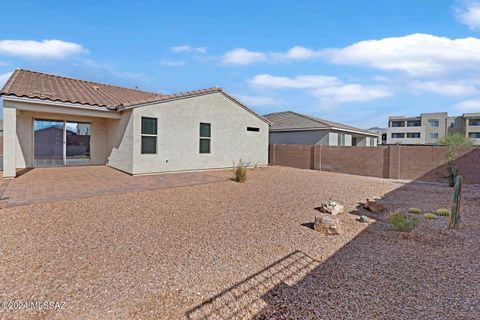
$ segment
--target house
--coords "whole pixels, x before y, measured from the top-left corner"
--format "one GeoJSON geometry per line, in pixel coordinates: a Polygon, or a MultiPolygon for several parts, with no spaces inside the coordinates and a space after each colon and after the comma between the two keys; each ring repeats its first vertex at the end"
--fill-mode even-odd
{"type": "Polygon", "coordinates": [[[475,144],[480,145],[480,113],[466,113],[461,116],[448,116],[448,112],[438,112],[436,113],[423,113],[418,116],[413,117],[397,116],[390,116],[388,120],[387,139],[387,144],[400,144],[415,145],[436,144],[439,138],[452,133],[461,133],[473,140],[475,144]]]}
{"type": "Polygon", "coordinates": [[[263,116],[271,123],[270,129],[269,142],[272,144],[301,144],[312,145],[335,146],[377,146],[377,142],[379,135],[375,133],[338,123],[321,119],[290,111],[271,113],[263,116]]]}
{"type": "Polygon", "coordinates": [[[73,165],[107,165],[133,175],[167,172],[211,169],[231,167],[233,162],[241,159],[251,164],[264,165],[268,163],[268,121],[218,87],[176,94],[159,94],[25,70],[17,69],[8,80],[0,93],[4,106],[4,178],[16,177],[16,171],[24,168],[73,165]]]}
{"type": "Polygon", "coordinates": [[[386,144],[387,138],[387,129],[385,128],[376,127],[372,127],[366,130],[368,131],[379,135],[378,142],[376,142],[380,145],[381,143],[382,145],[386,144]]]}

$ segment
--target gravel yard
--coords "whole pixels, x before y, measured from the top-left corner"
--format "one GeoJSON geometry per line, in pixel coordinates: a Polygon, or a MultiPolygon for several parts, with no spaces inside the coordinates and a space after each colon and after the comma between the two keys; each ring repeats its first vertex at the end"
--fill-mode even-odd
{"type": "MultiPolygon", "coordinates": [[[[249,171],[248,182],[241,184],[231,181],[151,191],[134,192],[0,209],[0,294],[1,300],[65,302],[62,310],[0,310],[0,317],[8,318],[153,319],[359,319],[480,319],[480,189],[466,186],[464,193],[462,230],[455,232],[446,231],[447,217],[422,222],[414,232],[405,234],[394,231],[384,222],[385,214],[372,214],[369,224],[356,222],[357,214],[366,214],[358,203],[381,196],[389,211],[417,207],[427,212],[450,205],[451,189],[442,186],[422,183],[406,183],[390,180],[280,167],[270,167],[249,171]],[[310,228],[317,206],[327,198],[343,203],[348,213],[341,215],[343,235],[324,237],[310,228]]],[[[232,172],[217,171],[207,174],[226,178],[232,172]]]]}

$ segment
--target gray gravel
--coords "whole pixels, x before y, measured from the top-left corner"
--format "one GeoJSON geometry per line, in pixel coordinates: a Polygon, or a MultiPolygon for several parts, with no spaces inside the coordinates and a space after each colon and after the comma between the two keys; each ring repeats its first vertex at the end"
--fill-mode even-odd
{"type": "MultiPolygon", "coordinates": [[[[239,319],[270,319],[375,318],[474,319],[480,317],[480,264],[478,207],[480,200],[480,190],[466,187],[462,231],[446,232],[447,218],[423,222],[413,233],[406,235],[393,231],[385,222],[386,214],[372,215],[369,224],[358,223],[352,213],[341,215],[344,235],[326,238],[309,228],[320,201],[330,199],[344,203],[346,212],[365,214],[358,204],[364,200],[383,196],[388,209],[404,209],[415,206],[427,212],[440,207],[450,207],[450,189],[432,184],[408,184],[389,180],[279,167],[249,170],[249,179],[244,185],[230,181],[212,184],[105,196],[2,209],[0,213],[0,296],[2,300],[43,301],[65,301],[65,310],[2,311],[0,315],[6,318],[63,318],[239,319]]],[[[211,175],[228,176],[232,172],[212,172],[211,175]]]]}

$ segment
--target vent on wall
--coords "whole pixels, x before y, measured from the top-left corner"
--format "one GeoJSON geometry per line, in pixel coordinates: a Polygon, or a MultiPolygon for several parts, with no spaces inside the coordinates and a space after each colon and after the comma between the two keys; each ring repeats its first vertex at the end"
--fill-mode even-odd
{"type": "Polygon", "coordinates": [[[256,127],[247,127],[247,131],[251,131],[258,132],[260,131],[260,128],[256,127]]]}

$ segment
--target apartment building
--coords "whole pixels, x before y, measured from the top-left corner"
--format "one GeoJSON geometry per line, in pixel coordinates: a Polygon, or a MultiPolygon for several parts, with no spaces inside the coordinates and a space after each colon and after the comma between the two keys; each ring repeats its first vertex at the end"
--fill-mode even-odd
{"type": "Polygon", "coordinates": [[[387,133],[387,144],[401,144],[412,145],[437,144],[440,137],[453,133],[460,132],[473,139],[475,144],[480,145],[480,113],[467,113],[460,116],[448,116],[448,112],[441,112],[437,113],[423,113],[419,116],[415,117],[395,116],[389,117],[387,133]]]}

